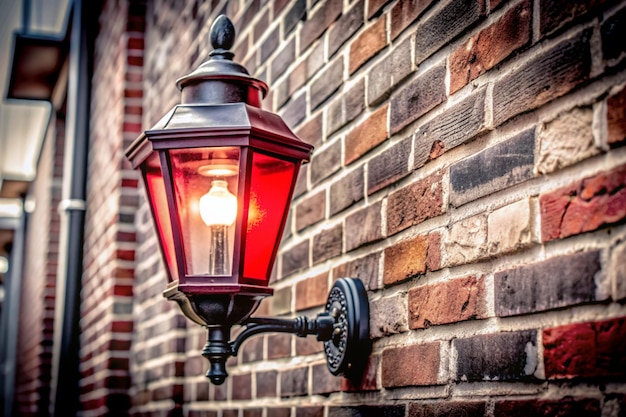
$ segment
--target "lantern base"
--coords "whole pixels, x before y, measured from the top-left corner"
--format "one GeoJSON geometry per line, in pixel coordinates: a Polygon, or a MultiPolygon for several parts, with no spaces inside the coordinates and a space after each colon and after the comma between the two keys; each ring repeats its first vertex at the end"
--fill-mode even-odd
{"type": "MultiPolygon", "coordinates": [[[[231,324],[229,323],[206,325],[208,331],[207,342],[202,351],[202,355],[209,360],[211,366],[206,375],[214,384],[219,385],[223,383],[228,375],[225,364],[228,357],[237,355],[242,343],[253,335],[269,332],[291,333],[301,337],[316,335],[318,341],[323,342],[329,371],[334,375],[350,378],[358,377],[361,373],[371,349],[369,334],[369,310],[367,294],[363,284],[359,279],[349,278],[341,278],[335,282],[329,294],[325,310],[313,319],[302,316],[292,319],[264,318],[247,318],[241,323],[244,328],[233,341],[229,341],[231,324]]],[[[210,311],[214,308],[200,306],[193,309],[194,312],[210,311]]],[[[204,323],[207,319],[201,319],[204,323]]]]}

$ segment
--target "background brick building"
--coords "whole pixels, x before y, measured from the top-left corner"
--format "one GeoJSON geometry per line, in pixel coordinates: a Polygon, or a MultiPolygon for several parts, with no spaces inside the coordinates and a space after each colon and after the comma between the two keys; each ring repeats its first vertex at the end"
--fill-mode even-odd
{"type": "MultiPolygon", "coordinates": [[[[95,19],[84,23],[98,30],[89,49],[91,65],[86,201],[77,359],[80,415],[292,417],[394,416],[624,416],[626,410],[626,132],[626,2],[570,0],[451,0],[447,1],[323,0],[171,1],[110,0],[95,4],[95,19]],[[210,51],[207,32],[216,15],[227,14],[238,28],[234,59],[271,87],[262,107],[280,114],[299,137],[316,147],[311,161],[301,173],[273,275],[274,296],[263,301],[258,315],[284,316],[313,315],[321,310],[333,281],[346,275],[363,279],[369,294],[373,349],[361,380],[340,379],[328,373],[320,342],[279,334],[266,334],[247,341],[239,355],[228,362],[229,377],[224,385],[212,386],[204,376],[208,363],[199,354],[207,336],[161,296],[167,280],[145,194],[123,151],[144,129],[154,125],[180,98],[174,81],[202,63],[210,51]]],[[[17,374],[13,407],[18,415],[46,415],[54,406],[54,334],[60,325],[54,315],[59,221],[56,206],[60,200],[66,107],[60,103],[49,126],[36,177],[27,192],[37,201],[26,237],[19,322],[17,374]]]]}

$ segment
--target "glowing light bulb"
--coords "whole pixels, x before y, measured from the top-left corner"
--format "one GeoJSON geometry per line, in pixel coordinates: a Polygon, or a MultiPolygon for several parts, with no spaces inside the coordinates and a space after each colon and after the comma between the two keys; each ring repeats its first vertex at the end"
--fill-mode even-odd
{"type": "Polygon", "coordinates": [[[229,226],[233,224],[236,218],[237,212],[237,200],[235,196],[229,192],[226,181],[222,180],[213,180],[211,188],[209,192],[201,197],[199,203],[199,209],[200,215],[203,221],[207,226],[220,225],[229,226]]]}
{"type": "Polygon", "coordinates": [[[211,236],[209,250],[209,275],[231,275],[231,263],[229,253],[230,244],[229,239],[228,228],[235,222],[237,213],[237,200],[235,196],[228,191],[227,182],[223,180],[214,180],[211,184],[211,188],[208,193],[201,197],[199,203],[199,209],[200,215],[204,223],[210,228],[211,236]]]}

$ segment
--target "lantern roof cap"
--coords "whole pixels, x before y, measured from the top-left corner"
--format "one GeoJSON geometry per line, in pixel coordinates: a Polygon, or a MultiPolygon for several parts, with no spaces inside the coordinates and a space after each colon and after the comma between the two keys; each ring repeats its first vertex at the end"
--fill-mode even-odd
{"type": "Polygon", "coordinates": [[[230,19],[224,15],[219,15],[212,24],[209,37],[214,51],[209,53],[209,58],[197,68],[188,74],[180,78],[176,82],[178,88],[182,91],[185,87],[207,81],[223,81],[249,85],[260,90],[263,96],[267,95],[268,88],[267,84],[251,76],[245,67],[238,63],[233,61],[234,53],[229,50],[234,44],[236,34],[234,26],[230,19]]]}

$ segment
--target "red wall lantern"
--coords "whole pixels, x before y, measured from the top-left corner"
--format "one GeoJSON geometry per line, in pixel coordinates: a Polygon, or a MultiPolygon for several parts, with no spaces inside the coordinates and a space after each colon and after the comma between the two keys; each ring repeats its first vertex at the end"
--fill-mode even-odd
{"type": "MultiPolygon", "coordinates": [[[[341,294],[335,296],[334,305],[329,296],[328,312],[313,320],[255,319],[249,318],[263,297],[273,294],[268,283],[285,224],[299,168],[310,159],[312,146],[298,139],[279,116],[261,109],[260,104],[268,89],[265,83],[250,76],[242,66],[232,61],[233,55],[229,50],[234,42],[234,27],[228,18],[220,15],[213,24],[210,35],[214,50],[200,67],[177,81],[183,99],[151,129],[146,131],[133,142],[125,153],[135,167],[141,170],[170,280],[164,296],[177,302],[187,317],[208,328],[209,337],[203,353],[212,363],[208,375],[214,383],[221,383],[227,375],[224,364],[227,357],[236,354],[238,348],[247,337],[263,331],[293,332],[302,336],[316,334],[343,358],[345,345],[351,336],[357,345],[369,339],[367,299],[361,280],[344,278],[334,286],[341,294]],[[229,341],[230,327],[236,324],[246,325],[245,329],[233,343],[229,341]],[[345,311],[342,318],[341,296],[356,306],[351,312],[345,311]],[[356,315],[365,323],[359,326],[356,315]]],[[[339,359],[335,356],[330,370],[338,374],[355,367],[356,359],[339,359]]],[[[362,358],[364,351],[361,346],[356,357],[362,358]]]]}

